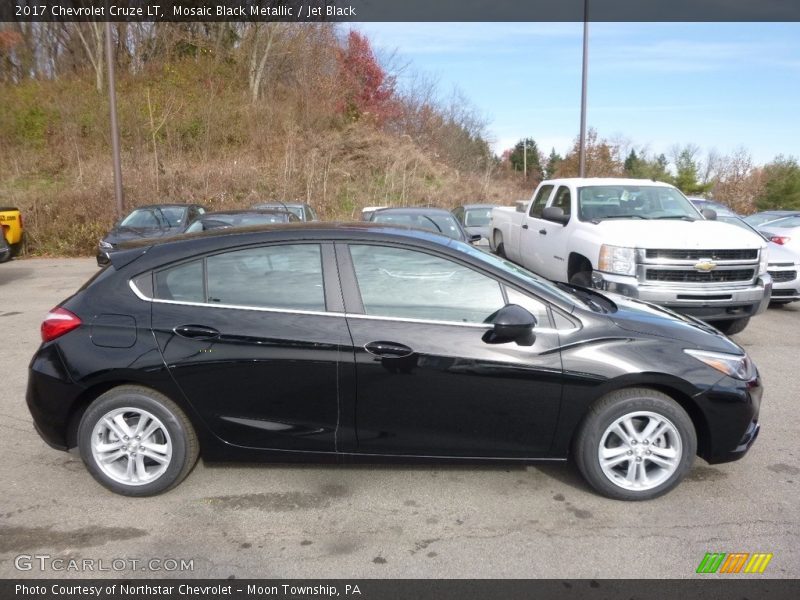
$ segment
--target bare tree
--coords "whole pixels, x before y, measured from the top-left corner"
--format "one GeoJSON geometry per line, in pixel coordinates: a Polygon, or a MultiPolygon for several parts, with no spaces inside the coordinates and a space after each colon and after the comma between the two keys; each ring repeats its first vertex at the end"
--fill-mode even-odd
{"type": "Polygon", "coordinates": [[[87,23],[79,23],[75,24],[75,29],[90,61],[95,71],[95,82],[97,91],[102,93],[103,83],[104,55],[104,27],[102,23],[96,22],[91,22],[87,23]]]}

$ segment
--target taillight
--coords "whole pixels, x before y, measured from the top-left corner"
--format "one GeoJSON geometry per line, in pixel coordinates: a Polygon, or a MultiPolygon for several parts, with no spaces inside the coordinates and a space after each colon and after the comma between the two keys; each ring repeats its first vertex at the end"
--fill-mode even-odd
{"type": "Polygon", "coordinates": [[[41,325],[41,335],[43,342],[51,341],[65,334],[81,325],[82,322],[79,317],[64,308],[58,307],[49,312],[41,325]]]}
{"type": "Polygon", "coordinates": [[[784,245],[785,243],[789,242],[791,238],[786,236],[779,236],[775,235],[770,237],[770,241],[771,241],[780,245],[784,245]]]}

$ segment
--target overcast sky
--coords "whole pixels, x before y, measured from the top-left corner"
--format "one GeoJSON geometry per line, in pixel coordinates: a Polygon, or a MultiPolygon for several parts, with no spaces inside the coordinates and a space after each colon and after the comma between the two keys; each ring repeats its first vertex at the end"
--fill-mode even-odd
{"type": "MultiPolygon", "coordinates": [[[[695,143],[705,151],[713,147],[724,154],[745,146],[758,164],[769,161],[778,154],[800,156],[800,23],[774,24],[724,23],[682,24],[650,23],[591,23],[588,99],[588,124],[608,139],[623,135],[636,145],[645,145],[653,152],[667,152],[673,144],[695,143]]],[[[380,55],[396,50],[400,61],[409,63],[409,68],[437,77],[443,90],[458,87],[488,120],[494,149],[498,154],[524,136],[532,136],[546,154],[553,147],[563,154],[571,145],[579,130],[582,23],[361,23],[354,26],[369,36],[380,55]]]]}

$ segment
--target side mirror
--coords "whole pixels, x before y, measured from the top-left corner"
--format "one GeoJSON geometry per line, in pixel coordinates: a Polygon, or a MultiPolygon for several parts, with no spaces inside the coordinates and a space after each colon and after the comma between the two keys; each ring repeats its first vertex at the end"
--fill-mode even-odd
{"type": "Polygon", "coordinates": [[[564,213],[563,208],[552,206],[550,206],[543,209],[542,216],[543,219],[554,222],[564,225],[568,222],[570,217],[564,213]]]}
{"type": "Polygon", "coordinates": [[[486,322],[493,324],[493,328],[484,334],[483,341],[489,344],[497,344],[515,342],[522,346],[532,346],[535,341],[533,330],[537,323],[535,316],[521,306],[514,304],[508,304],[489,317],[486,322]]]}
{"type": "Polygon", "coordinates": [[[702,209],[701,212],[704,217],[708,220],[716,220],[717,218],[717,212],[711,209],[702,209]]]}
{"type": "Polygon", "coordinates": [[[479,234],[468,234],[468,239],[469,243],[473,244],[478,242],[481,240],[482,236],[479,234]]]}
{"type": "Polygon", "coordinates": [[[525,213],[527,208],[527,201],[522,200],[524,201],[516,201],[515,204],[516,212],[520,212],[525,213]]]}

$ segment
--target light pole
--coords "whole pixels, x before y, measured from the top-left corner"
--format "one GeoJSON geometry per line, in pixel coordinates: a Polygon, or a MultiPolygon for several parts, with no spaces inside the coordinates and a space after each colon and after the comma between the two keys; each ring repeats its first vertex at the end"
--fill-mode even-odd
{"type": "Polygon", "coordinates": [[[115,190],[115,207],[118,219],[123,216],[123,193],[120,157],[119,134],[116,107],[115,80],[114,59],[112,50],[111,31],[111,23],[107,21],[105,24],[105,33],[107,72],[110,112],[111,135],[115,190]]]}
{"type": "Polygon", "coordinates": [[[579,164],[579,177],[585,177],[586,167],[586,107],[587,85],[588,63],[588,0],[584,0],[583,48],[582,69],[581,111],[580,122],[579,164]]]}

